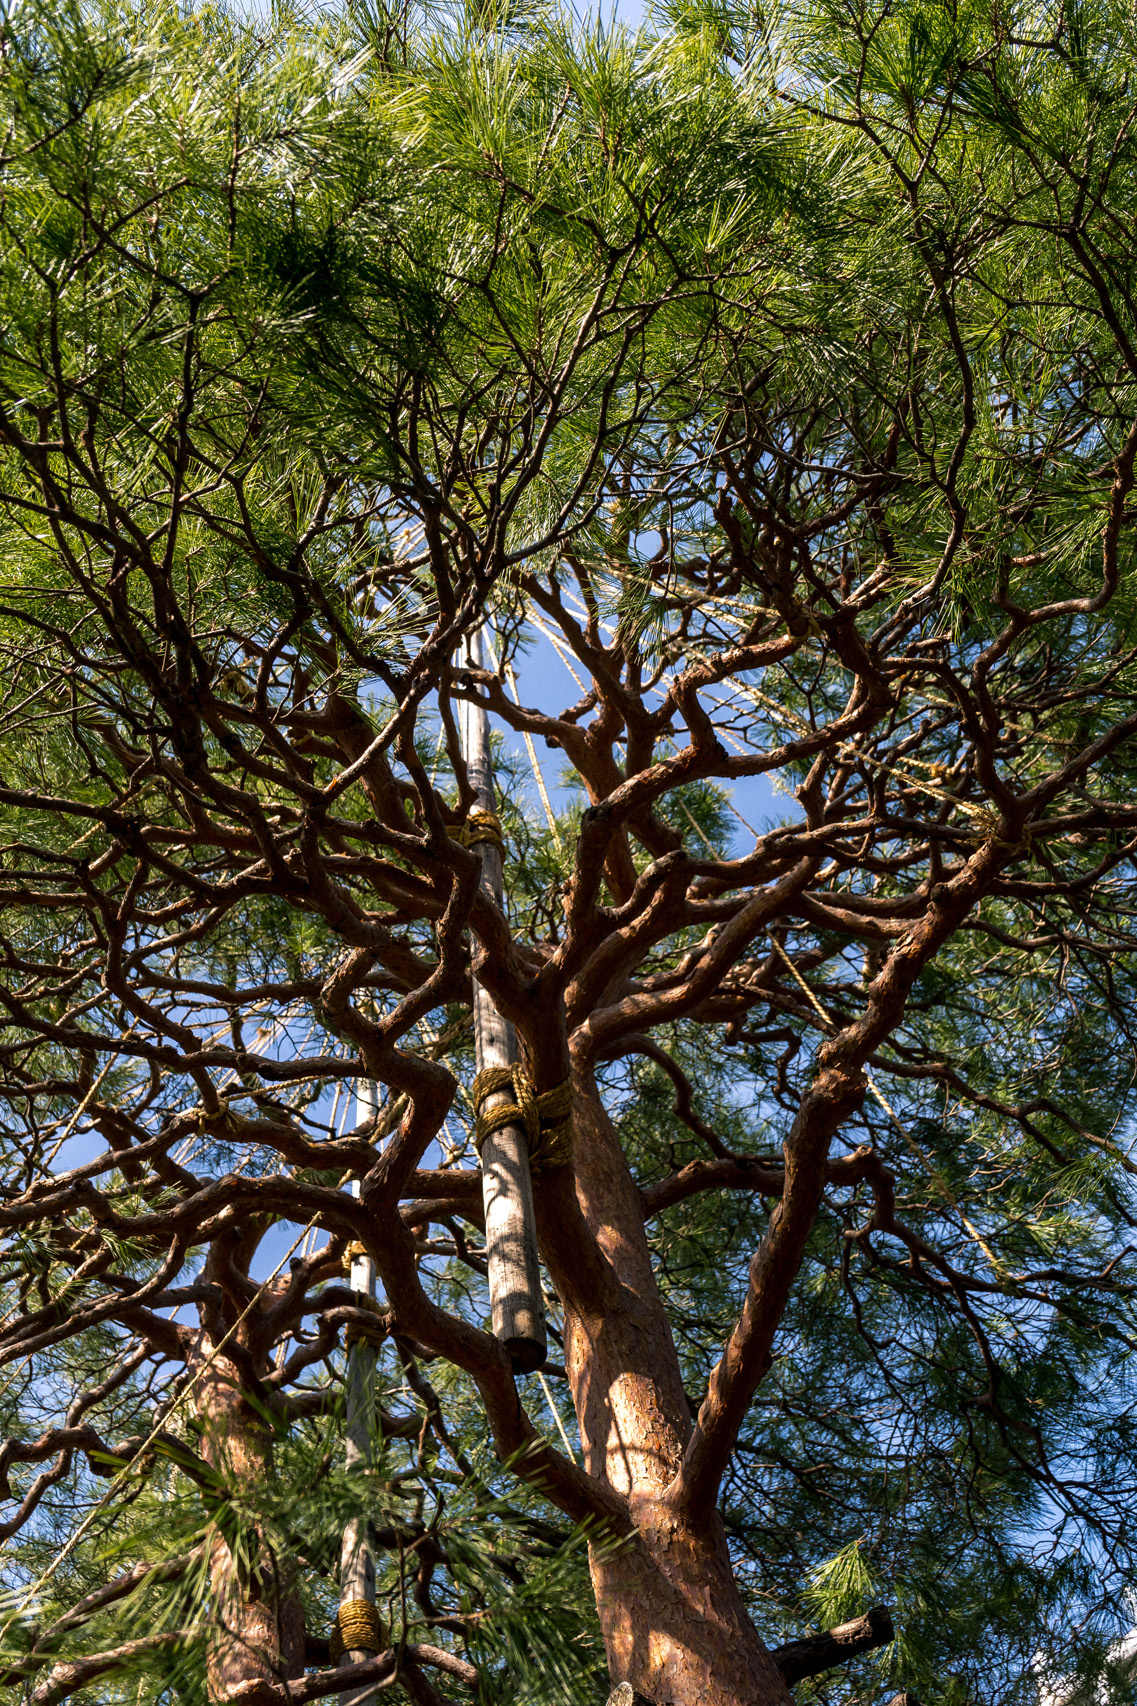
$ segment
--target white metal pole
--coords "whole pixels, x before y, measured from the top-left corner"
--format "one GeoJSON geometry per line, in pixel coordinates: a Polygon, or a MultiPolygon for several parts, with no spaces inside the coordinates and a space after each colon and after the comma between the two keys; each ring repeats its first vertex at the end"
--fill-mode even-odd
{"type": "MultiPolygon", "coordinates": [[[[376,1594],[375,1562],[369,1538],[367,1518],[362,1515],[348,1520],[342,1538],[339,1615],[346,1643],[338,1664],[344,1666],[364,1661],[384,1645],[377,1613],[361,1613],[361,1605],[375,1606],[376,1594]],[[346,1640],[365,1635],[368,1621],[375,1646],[348,1647],[346,1640]]],[[[356,1338],[349,1347],[346,1375],[345,1466],[348,1471],[363,1469],[371,1461],[375,1432],[376,1402],[376,1348],[369,1342],[356,1338]]],[[[352,1247],[350,1281],[352,1290],[374,1300],[376,1293],[375,1265],[369,1256],[352,1247]]],[[[369,1686],[339,1694],[339,1706],[378,1706],[379,1688],[369,1686]]],[[[378,1086],[369,1084],[357,1094],[357,1124],[371,1117],[378,1106],[378,1086]]],[[[359,1183],[353,1182],[353,1193],[359,1195],[359,1183]]]]}
{"type": "MultiPolygon", "coordinates": [[[[509,1351],[515,1372],[529,1372],[545,1361],[547,1345],[527,1140],[522,1124],[511,1124],[485,1136],[481,1151],[487,1253],[493,1332],[509,1351]]],[[[476,1067],[479,1072],[492,1067],[515,1067],[520,1057],[515,1028],[499,1014],[490,994],[475,980],[473,995],[476,1067]]],[[[459,706],[465,763],[481,810],[497,815],[488,716],[482,708],[464,701],[459,706]]],[[[498,846],[489,840],[476,843],[482,862],[482,889],[500,908],[503,898],[502,858],[498,846]]],[[[480,633],[467,641],[466,666],[481,668],[482,650],[480,633]]],[[[482,1106],[489,1109],[515,1100],[506,1089],[484,1097],[482,1106]]]]}

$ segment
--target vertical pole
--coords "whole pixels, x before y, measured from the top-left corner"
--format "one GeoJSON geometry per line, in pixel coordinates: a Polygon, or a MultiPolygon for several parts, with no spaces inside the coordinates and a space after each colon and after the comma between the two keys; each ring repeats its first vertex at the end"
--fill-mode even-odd
{"type": "MultiPolygon", "coordinates": [[[[523,1125],[511,1124],[486,1136],[481,1152],[489,1284],[493,1333],[508,1349],[515,1374],[530,1372],[545,1360],[547,1345],[527,1142],[523,1125]]],[[[489,993],[475,979],[473,997],[476,1068],[514,1067],[520,1058],[514,1027],[499,1014],[489,993]]],[[[480,809],[496,811],[488,716],[481,707],[463,701],[460,708],[464,758],[480,809]]],[[[498,847],[489,841],[476,844],[482,860],[482,889],[500,908],[503,900],[502,860],[498,847]]],[[[481,636],[475,633],[467,643],[467,666],[481,668],[481,636]]],[[[510,1103],[514,1097],[500,1090],[483,1099],[487,1108],[510,1103]]]]}
{"type": "MultiPolygon", "coordinates": [[[[345,1465],[348,1472],[366,1467],[371,1460],[375,1429],[376,1381],[376,1349],[371,1343],[357,1339],[350,1345],[346,1372],[345,1465]]],[[[376,1592],[375,1565],[365,1516],[350,1519],[344,1529],[341,1551],[340,1600],[341,1616],[348,1632],[361,1629],[358,1611],[354,1616],[345,1609],[366,1602],[375,1606],[376,1592]]],[[[375,1265],[367,1254],[352,1250],[350,1277],[351,1289],[374,1299],[376,1293],[375,1265]]],[[[379,1692],[377,1686],[340,1692],[338,1706],[378,1706],[379,1692]]],[[[357,1096],[357,1122],[362,1123],[377,1107],[377,1087],[371,1083],[357,1096]]],[[[383,1647],[381,1636],[376,1647],[344,1647],[339,1666],[359,1663],[383,1647]]],[[[370,1621],[375,1632],[379,1628],[377,1612],[370,1621]]],[[[353,1193],[359,1195],[359,1183],[353,1182],[353,1193]]]]}

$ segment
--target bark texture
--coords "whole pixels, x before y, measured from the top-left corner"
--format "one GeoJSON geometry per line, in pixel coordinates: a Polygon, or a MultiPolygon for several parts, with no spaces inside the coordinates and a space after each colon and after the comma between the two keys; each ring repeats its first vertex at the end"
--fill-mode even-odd
{"type": "Polygon", "coordinates": [[[835,1667],[860,1654],[892,1641],[895,1633],[891,1617],[886,1608],[877,1607],[862,1616],[831,1629],[820,1635],[787,1643],[773,1650],[772,1656],[787,1684],[791,1687],[799,1681],[835,1667]]]}
{"type": "Polygon", "coordinates": [[[630,1539],[595,1541],[590,1564],[611,1676],[658,1706],[788,1706],[792,1696],[746,1612],[735,1583],[721,1521],[713,1502],[693,1519],[680,1512],[670,1494],[692,1431],[674,1340],[655,1279],[643,1223],[643,1202],[590,1074],[577,1074],[575,1114],[576,1178],[579,1208],[600,1250],[604,1267],[590,1272],[558,1261],[556,1216],[542,1230],[542,1243],[565,1309],[566,1359],[588,1471],[626,1500],[635,1528],[630,1539]]]}
{"type": "MultiPolygon", "coordinates": [[[[287,1559],[278,1558],[263,1531],[221,1495],[211,1545],[211,1578],[214,1626],[208,1649],[207,1671],[210,1702],[219,1704],[248,1697],[251,1686],[303,1675],[305,1640],[304,1617],[287,1559]]],[[[203,1454],[226,1486],[257,1488],[273,1475],[271,1437],[263,1419],[242,1392],[237,1369],[222,1356],[207,1369],[198,1386],[198,1413],[203,1429],[203,1454]]]]}

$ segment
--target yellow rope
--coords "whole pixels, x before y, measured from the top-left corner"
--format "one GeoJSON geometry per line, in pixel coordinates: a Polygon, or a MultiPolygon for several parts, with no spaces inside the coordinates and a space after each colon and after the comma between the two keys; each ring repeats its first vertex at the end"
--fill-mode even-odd
{"type": "Polygon", "coordinates": [[[572,1088],[569,1079],[539,1095],[524,1068],[517,1065],[485,1068],[477,1074],[473,1088],[473,1100],[476,1111],[475,1143],[480,1155],[485,1139],[494,1132],[512,1125],[521,1125],[525,1132],[531,1170],[535,1172],[570,1165],[572,1158],[573,1135],[572,1114],[572,1088]],[[480,1104],[491,1094],[511,1091],[515,1100],[490,1109],[481,1109],[480,1104]]]}
{"type": "Polygon", "coordinates": [[[378,1318],[373,1321],[369,1319],[348,1324],[345,1331],[345,1349],[349,1354],[354,1346],[361,1344],[369,1345],[377,1349],[383,1347],[387,1334],[387,1328],[384,1321],[378,1318]]]}
{"type": "Polygon", "coordinates": [[[504,860],[505,848],[501,823],[495,811],[482,807],[475,807],[470,811],[464,824],[448,829],[449,837],[468,849],[481,844],[494,845],[504,860]]]}
{"type": "Polygon", "coordinates": [[[329,1637],[329,1654],[333,1665],[339,1664],[345,1652],[365,1651],[375,1653],[382,1652],[386,1644],[382,1623],[374,1603],[365,1599],[354,1599],[341,1604],[338,1609],[336,1619],[329,1637]]]}
{"type": "MultiPolygon", "coordinates": [[[[349,1353],[356,1344],[367,1344],[377,1349],[382,1346],[387,1335],[387,1327],[384,1318],[375,1318],[347,1324],[345,1332],[345,1350],[349,1353]]],[[[354,1259],[368,1256],[367,1248],[360,1240],[353,1240],[346,1247],[341,1260],[341,1267],[345,1275],[350,1276],[354,1259]]]]}

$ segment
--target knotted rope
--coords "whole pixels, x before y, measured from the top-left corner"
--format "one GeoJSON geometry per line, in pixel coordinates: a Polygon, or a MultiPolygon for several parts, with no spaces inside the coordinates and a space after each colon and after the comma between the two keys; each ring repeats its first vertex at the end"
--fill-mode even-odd
{"type": "Polygon", "coordinates": [[[378,1349],[382,1347],[387,1336],[387,1326],[384,1319],[366,1317],[362,1320],[349,1322],[345,1330],[345,1350],[349,1353],[356,1344],[366,1344],[378,1349]]]}
{"type": "Polygon", "coordinates": [[[377,1653],[384,1649],[385,1641],[382,1624],[376,1606],[367,1599],[353,1599],[340,1604],[329,1638],[329,1655],[333,1665],[338,1665],[345,1652],[362,1651],[377,1653]]]}
{"type": "Polygon", "coordinates": [[[531,1171],[536,1172],[569,1165],[573,1157],[572,1084],[568,1079],[540,1095],[522,1066],[487,1067],[477,1074],[473,1088],[473,1100],[476,1111],[475,1144],[480,1155],[486,1137],[510,1125],[521,1125],[525,1132],[531,1171]],[[480,1105],[488,1095],[510,1090],[515,1100],[484,1110],[480,1105]]]}
{"type": "Polygon", "coordinates": [[[489,844],[495,846],[503,860],[505,855],[505,847],[501,823],[495,811],[482,807],[475,807],[469,812],[465,824],[447,829],[449,837],[468,849],[481,844],[489,844]]]}
{"type": "MultiPolygon", "coordinates": [[[[381,1348],[387,1335],[386,1319],[381,1317],[372,1320],[369,1316],[360,1321],[347,1323],[345,1334],[345,1350],[350,1352],[355,1344],[368,1344],[376,1348],[381,1348]]],[[[346,1247],[341,1258],[341,1268],[345,1275],[350,1277],[354,1258],[368,1256],[367,1248],[361,1241],[353,1240],[346,1247]]]]}
{"type": "Polygon", "coordinates": [[[357,1239],[348,1244],[343,1253],[341,1260],[341,1267],[345,1275],[350,1275],[354,1259],[367,1256],[368,1252],[364,1244],[357,1239]]]}

